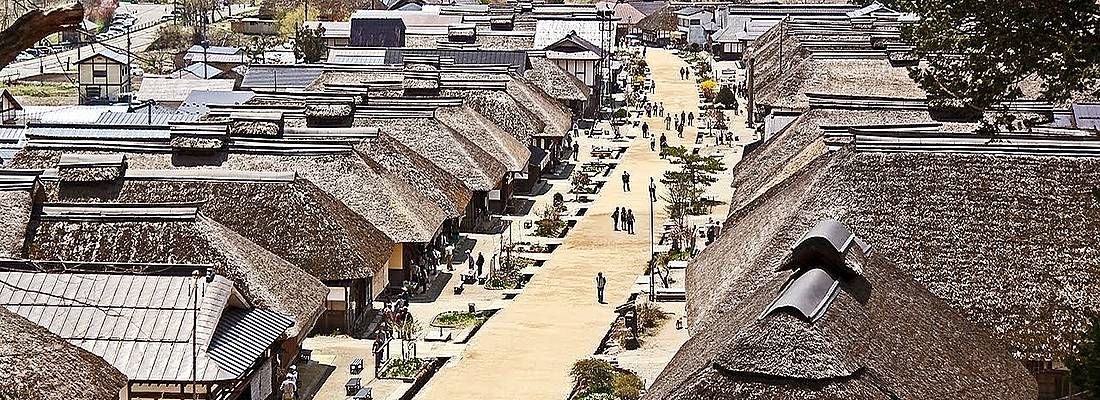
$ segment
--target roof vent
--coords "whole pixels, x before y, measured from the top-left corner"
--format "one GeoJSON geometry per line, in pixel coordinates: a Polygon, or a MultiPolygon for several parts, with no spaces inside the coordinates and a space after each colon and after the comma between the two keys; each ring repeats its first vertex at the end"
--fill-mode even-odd
{"type": "Polygon", "coordinates": [[[126,166],[124,154],[62,154],[58,166],[61,182],[78,183],[105,182],[115,181],[121,177],[126,166]]]}
{"type": "Polygon", "coordinates": [[[282,112],[235,112],[231,113],[230,118],[229,135],[235,137],[247,136],[256,137],[264,137],[273,138],[282,136],[284,124],[282,112]]]}
{"type": "Polygon", "coordinates": [[[355,111],[355,102],[308,101],[304,110],[308,127],[350,127],[353,123],[355,111]]]}
{"type": "Polygon", "coordinates": [[[202,154],[216,152],[224,148],[227,140],[227,126],[223,123],[209,123],[196,121],[192,123],[178,124],[171,125],[171,135],[170,144],[173,150],[183,153],[187,153],[202,154]]]}
{"type": "Polygon", "coordinates": [[[827,219],[819,222],[791,247],[792,253],[778,270],[796,269],[810,265],[819,265],[836,271],[859,273],[845,264],[845,256],[849,249],[857,245],[863,253],[871,252],[871,247],[855,235],[845,225],[835,220],[827,219]]]}
{"type": "Polygon", "coordinates": [[[795,274],[784,286],[779,295],[759,318],[761,319],[775,312],[782,310],[789,310],[808,322],[814,322],[821,318],[836,294],[839,283],[830,273],[820,268],[809,268],[795,274]]]}
{"type": "Polygon", "coordinates": [[[448,41],[456,43],[474,43],[476,38],[476,26],[473,24],[453,24],[448,26],[448,41]]]}
{"type": "Polygon", "coordinates": [[[404,73],[402,85],[407,94],[430,94],[440,89],[440,79],[439,62],[438,58],[434,60],[434,63],[429,63],[409,60],[408,56],[405,60],[403,73],[404,73]]]}

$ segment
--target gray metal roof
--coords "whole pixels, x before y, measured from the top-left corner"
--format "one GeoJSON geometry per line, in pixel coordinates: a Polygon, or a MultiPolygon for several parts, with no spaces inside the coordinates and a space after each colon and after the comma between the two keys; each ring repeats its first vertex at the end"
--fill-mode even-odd
{"type": "Polygon", "coordinates": [[[195,62],[172,73],[172,75],[178,78],[185,78],[187,74],[189,74],[197,78],[205,79],[214,78],[226,71],[224,71],[212,65],[201,62],[195,62]]]}
{"type": "Polygon", "coordinates": [[[290,89],[303,89],[310,85],[320,76],[324,69],[320,67],[308,67],[292,65],[256,65],[250,67],[241,84],[241,88],[269,88],[290,89]]]}
{"type": "Polygon", "coordinates": [[[222,369],[231,374],[239,376],[246,371],[255,363],[257,356],[261,354],[277,340],[281,337],[286,330],[294,324],[293,318],[276,312],[264,310],[246,310],[230,308],[225,311],[208,350],[209,355],[222,369]]]}
{"type": "Polygon", "coordinates": [[[101,114],[95,124],[112,125],[150,125],[167,126],[170,121],[194,121],[200,117],[194,114],[157,112],[151,113],[139,111],[133,112],[113,112],[109,111],[101,114]]]}
{"type": "Polygon", "coordinates": [[[519,50],[464,50],[430,49],[391,48],[386,51],[385,64],[402,64],[405,56],[434,56],[453,59],[455,65],[481,65],[490,64],[507,65],[513,68],[521,75],[527,70],[527,52],[519,50]]]}
{"type": "Polygon", "coordinates": [[[20,126],[13,127],[0,127],[0,141],[11,142],[19,141],[25,139],[26,128],[20,126]]]}
{"type": "Polygon", "coordinates": [[[207,114],[209,111],[208,104],[230,105],[236,105],[246,103],[254,97],[256,93],[249,91],[192,91],[179,107],[178,112],[185,113],[197,116],[207,114]]]}
{"type": "MultiPolygon", "coordinates": [[[[208,284],[205,279],[198,280],[200,297],[196,315],[191,277],[82,273],[78,274],[0,271],[0,305],[42,326],[61,337],[105,359],[133,381],[186,382],[192,379],[192,340],[196,339],[200,350],[196,362],[199,381],[231,380],[240,378],[237,365],[243,361],[226,362],[227,352],[219,350],[220,363],[209,351],[223,314],[232,298],[234,303],[243,302],[235,292],[232,281],[218,275],[208,284]]],[[[254,362],[262,353],[234,352],[231,357],[249,357],[254,362]]],[[[217,338],[219,344],[228,339],[217,338]]]]}
{"type": "Polygon", "coordinates": [[[1072,105],[1072,109],[1076,127],[1084,129],[1100,129],[1100,104],[1090,104],[1078,103],[1072,105]]]}
{"type": "MultiPolygon", "coordinates": [[[[241,48],[224,46],[210,46],[205,49],[205,54],[214,54],[229,55],[241,53],[244,51],[241,48]]],[[[186,51],[189,53],[198,54],[200,55],[204,53],[204,48],[200,45],[193,45],[186,51]]]]}
{"type": "Polygon", "coordinates": [[[48,125],[30,125],[25,132],[29,136],[44,138],[117,138],[140,139],[170,139],[170,131],[162,126],[112,126],[89,124],[52,124],[48,125]]]}

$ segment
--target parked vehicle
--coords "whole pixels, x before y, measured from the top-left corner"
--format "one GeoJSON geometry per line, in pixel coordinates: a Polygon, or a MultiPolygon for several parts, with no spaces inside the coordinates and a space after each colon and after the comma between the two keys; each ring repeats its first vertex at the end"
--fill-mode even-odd
{"type": "Polygon", "coordinates": [[[36,57],[26,52],[21,52],[16,56],[16,60],[17,62],[33,60],[36,57]]]}

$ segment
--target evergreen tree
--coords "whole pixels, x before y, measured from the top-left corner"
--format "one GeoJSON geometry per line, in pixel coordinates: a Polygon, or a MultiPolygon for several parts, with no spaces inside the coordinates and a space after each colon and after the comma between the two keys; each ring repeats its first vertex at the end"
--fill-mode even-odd
{"type": "Polygon", "coordinates": [[[1065,364],[1069,368],[1073,385],[1077,388],[1086,392],[1082,398],[1092,400],[1100,400],[1100,316],[1094,316],[1091,320],[1091,327],[1087,332],[1085,338],[1077,344],[1075,353],[1065,360],[1065,364]]]}
{"type": "Polygon", "coordinates": [[[301,59],[307,63],[316,63],[326,56],[327,50],[327,45],[323,37],[325,29],[321,26],[316,29],[304,28],[297,28],[294,41],[294,53],[296,58],[301,59]]]}
{"type": "Polygon", "coordinates": [[[663,198],[667,203],[666,210],[670,219],[678,223],[681,239],[687,240],[690,233],[686,228],[686,216],[695,215],[705,212],[708,207],[715,205],[713,201],[706,201],[702,197],[708,187],[718,180],[714,175],[725,169],[723,163],[715,158],[699,155],[682,146],[677,147],[666,147],[662,152],[675,165],[679,165],[680,169],[666,171],[661,179],[662,184],[666,185],[667,193],[663,198]]]}

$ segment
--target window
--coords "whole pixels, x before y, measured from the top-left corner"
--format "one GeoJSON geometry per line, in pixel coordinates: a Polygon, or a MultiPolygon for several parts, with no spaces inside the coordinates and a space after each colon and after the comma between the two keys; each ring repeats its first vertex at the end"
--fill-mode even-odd
{"type": "Polygon", "coordinates": [[[105,70],[94,70],[92,71],[93,75],[93,78],[106,78],[107,76],[107,71],[105,70]]]}
{"type": "Polygon", "coordinates": [[[700,20],[697,19],[693,19],[689,21],[689,25],[692,26],[696,26],[700,25],[700,20]]]}
{"type": "Polygon", "coordinates": [[[101,88],[99,87],[89,87],[85,89],[85,94],[87,98],[91,99],[95,98],[99,98],[101,95],[101,88]]]}

